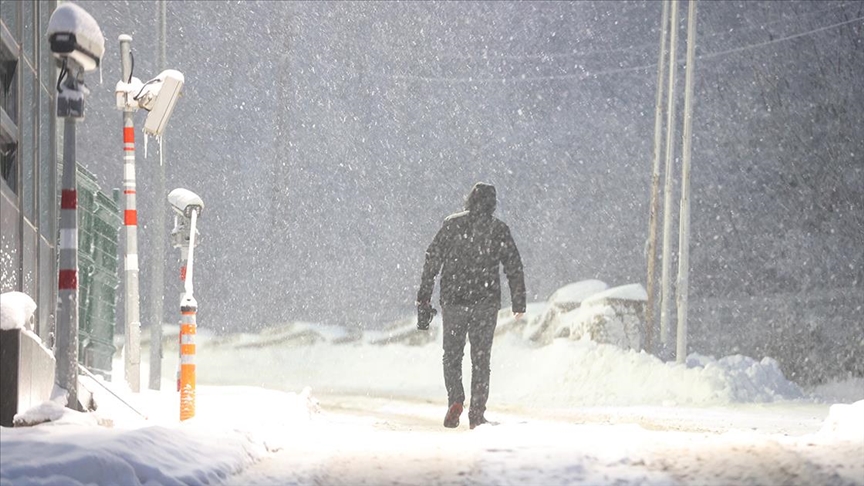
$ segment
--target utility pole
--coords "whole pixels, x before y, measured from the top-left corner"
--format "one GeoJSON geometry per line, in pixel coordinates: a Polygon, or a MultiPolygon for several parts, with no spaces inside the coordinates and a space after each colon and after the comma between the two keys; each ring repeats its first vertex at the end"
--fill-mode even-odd
{"type": "Polygon", "coordinates": [[[687,350],[687,328],[689,277],[689,240],[690,218],[690,179],[692,124],[692,96],[695,61],[696,14],[697,0],[689,0],[687,32],[687,53],[685,87],[685,97],[682,160],[682,184],[680,206],[678,280],[676,288],[677,292],[678,316],[676,359],[678,363],[683,363],[686,358],[687,350]]]}
{"type": "Polygon", "coordinates": [[[671,13],[670,18],[670,35],[668,91],[665,174],[664,195],[663,237],[662,278],[661,313],[661,342],[665,347],[669,340],[669,321],[671,309],[671,262],[672,214],[672,198],[674,151],[673,143],[675,130],[675,86],[677,71],[676,51],[677,47],[678,13],[678,0],[670,0],[671,13]]]}
{"type": "Polygon", "coordinates": [[[655,328],[654,321],[654,309],[655,293],[654,286],[656,274],[657,232],[657,219],[659,208],[660,160],[662,149],[662,113],[664,89],[663,80],[665,72],[666,56],[666,41],[669,29],[669,6],[670,0],[663,0],[660,31],[661,35],[659,60],[658,65],[655,113],[654,138],[652,161],[651,193],[649,221],[649,234],[647,254],[647,300],[645,314],[645,323],[646,331],[645,348],[648,352],[652,352],[652,340],[655,328]]]}
{"type": "Polygon", "coordinates": [[[65,61],[61,74],[61,81],[65,72],[66,81],[57,93],[57,116],[64,118],[64,134],[63,147],[61,205],[59,228],[60,235],[59,251],[58,306],[57,325],[56,384],[67,391],[67,407],[79,410],[77,394],[78,382],[79,313],[78,302],[79,293],[78,282],[78,249],[76,147],[76,124],[78,119],[83,117],[83,93],[82,71],[75,61],[71,60],[65,61]]]}
{"type": "MultiPolygon", "coordinates": [[[[137,220],[134,128],[133,116],[136,109],[127,105],[123,107],[124,177],[123,181],[125,206],[124,215],[125,241],[125,255],[124,259],[125,275],[125,377],[132,392],[140,392],[140,333],[139,270],[137,242],[137,220]]],[[[121,82],[130,83],[132,79],[132,71],[131,36],[123,34],[119,36],[122,69],[121,82]]]]}
{"type": "MultiPolygon", "coordinates": [[[[162,239],[157,237],[153,246],[153,275],[151,279],[150,305],[150,319],[151,333],[150,356],[149,388],[153,390],[159,390],[161,386],[161,373],[163,353],[162,344],[162,335],[165,249],[162,239]]],[[[166,0],[158,0],[159,40],[157,44],[157,68],[160,73],[166,68],[166,0]]],[[[156,187],[155,194],[160,198],[165,196],[165,168],[162,162],[164,156],[160,153],[160,164],[156,171],[156,187]]],[[[165,220],[164,211],[156,210],[154,216],[155,230],[154,234],[159,235],[165,228],[165,220]]],[[[160,152],[164,149],[164,134],[160,146],[160,152]]],[[[153,206],[158,208],[162,204],[153,206]]]]}
{"type": "Polygon", "coordinates": [[[70,2],[57,7],[50,17],[47,33],[51,49],[61,68],[57,82],[56,111],[57,118],[64,118],[64,127],[58,253],[58,282],[55,384],[66,392],[66,407],[81,410],[77,395],[78,387],[79,308],[78,265],[78,236],[76,126],[78,121],[84,118],[84,100],[89,91],[83,84],[83,73],[99,67],[104,51],[104,37],[95,19],[81,7],[70,2]]]}

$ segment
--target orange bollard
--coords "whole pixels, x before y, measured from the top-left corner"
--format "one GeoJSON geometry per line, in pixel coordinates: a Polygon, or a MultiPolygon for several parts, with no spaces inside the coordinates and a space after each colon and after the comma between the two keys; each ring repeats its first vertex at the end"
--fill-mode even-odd
{"type": "Polygon", "coordinates": [[[196,348],[195,344],[197,307],[184,302],[181,308],[180,339],[180,376],[179,380],[180,402],[180,421],[186,420],[195,416],[195,403],[196,371],[195,358],[196,348]]]}

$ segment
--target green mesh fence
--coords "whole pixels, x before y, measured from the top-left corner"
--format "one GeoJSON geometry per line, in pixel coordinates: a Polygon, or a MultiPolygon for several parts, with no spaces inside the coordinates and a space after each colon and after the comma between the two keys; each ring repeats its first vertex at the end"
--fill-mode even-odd
{"type": "Polygon", "coordinates": [[[117,290],[119,285],[118,266],[118,244],[121,221],[118,205],[113,199],[100,190],[94,175],[79,165],[77,169],[79,288],[79,362],[93,372],[110,379],[113,357],[115,350],[113,343],[116,316],[117,290]]]}

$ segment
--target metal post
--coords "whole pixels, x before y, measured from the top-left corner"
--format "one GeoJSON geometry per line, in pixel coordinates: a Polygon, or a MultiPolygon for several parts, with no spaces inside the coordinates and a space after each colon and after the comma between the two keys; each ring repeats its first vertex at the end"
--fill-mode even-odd
{"type": "MultiPolygon", "coordinates": [[[[150,322],[151,334],[150,357],[149,389],[159,390],[161,386],[161,374],[163,353],[162,344],[162,334],[165,254],[163,241],[159,238],[155,238],[153,248],[153,274],[151,278],[150,305],[150,322]]],[[[158,65],[158,71],[164,71],[166,62],[166,0],[158,0],[159,39],[157,51],[158,65]]],[[[165,193],[165,168],[161,162],[157,168],[156,189],[155,193],[161,198],[165,193]]],[[[156,211],[154,215],[154,224],[158,231],[163,231],[165,227],[165,220],[164,211],[156,211]]],[[[164,135],[159,150],[164,150],[164,135]]],[[[160,163],[162,158],[160,153],[160,163]]]]}
{"type": "Polygon", "coordinates": [[[687,327],[689,276],[689,241],[690,219],[690,175],[691,153],[692,123],[692,94],[694,78],[695,58],[696,12],[696,0],[689,0],[687,38],[687,58],[686,67],[684,121],[683,134],[682,163],[680,213],[678,278],[677,287],[678,319],[676,357],[677,363],[684,363],[687,353],[687,327]]]}
{"type": "Polygon", "coordinates": [[[194,298],[193,290],[194,252],[198,209],[191,210],[191,220],[189,232],[188,258],[185,277],[185,293],[181,304],[180,355],[180,420],[186,420],[195,416],[196,375],[195,352],[196,354],[195,337],[197,330],[196,316],[197,312],[197,303],[194,298]]]}
{"type": "MultiPolygon", "coordinates": [[[[123,110],[124,188],[125,209],[124,214],[125,240],[125,349],[125,378],[132,392],[140,392],[140,335],[139,296],[139,271],[137,241],[137,221],[134,130],[133,114],[135,109],[127,106],[123,110]]],[[[131,37],[125,34],[119,36],[122,68],[122,81],[129,83],[132,75],[131,37]]]]}
{"type": "Polygon", "coordinates": [[[651,192],[649,222],[649,236],[647,253],[647,299],[645,315],[645,323],[646,331],[645,348],[648,352],[652,352],[652,340],[655,328],[654,321],[654,309],[655,293],[654,286],[656,278],[657,228],[657,215],[659,208],[660,162],[662,150],[662,113],[664,89],[663,80],[665,72],[666,56],[666,41],[669,29],[669,0],[664,0],[662,9],[660,53],[658,65],[655,113],[654,140],[652,162],[651,192]]]}
{"type": "MultiPolygon", "coordinates": [[[[182,314],[183,301],[185,294],[185,287],[188,256],[188,246],[180,246],[181,256],[180,261],[180,270],[179,274],[181,283],[184,289],[180,294],[181,310],[181,316],[182,314]]],[[[177,375],[176,380],[176,389],[179,393],[181,389],[181,381],[180,374],[181,370],[180,365],[182,362],[182,348],[178,347],[178,351],[180,358],[178,361],[178,367],[176,371],[177,375]]],[[[178,224],[175,217],[175,230],[178,224]]],[[[182,344],[182,336],[179,337],[182,344]]]]}
{"type": "Polygon", "coordinates": [[[676,58],[678,21],[678,0],[671,0],[669,64],[667,119],[664,197],[663,232],[662,281],[661,308],[661,342],[664,346],[668,344],[669,338],[669,326],[671,299],[671,249],[672,227],[672,200],[674,149],[673,141],[675,130],[675,85],[677,70],[677,62],[676,58]]]}
{"type": "Polygon", "coordinates": [[[65,118],[64,133],[60,222],[57,325],[56,346],[56,384],[67,392],[67,407],[80,410],[77,397],[78,379],[78,334],[79,330],[78,283],[78,234],[77,211],[76,134],[76,124],[78,119],[83,117],[83,86],[81,82],[83,71],[71,60],[67,60],[68,72],[65,83],[57,94],[57,116],[65,118]]]}

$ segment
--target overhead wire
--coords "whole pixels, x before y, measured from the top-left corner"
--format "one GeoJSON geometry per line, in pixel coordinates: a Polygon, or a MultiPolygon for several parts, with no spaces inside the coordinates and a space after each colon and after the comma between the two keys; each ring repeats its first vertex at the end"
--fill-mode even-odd
{"type": "MultiPolygon", "coordinates": [[[[366,72],[365,75],[380,77],[397,80],[404,80],[424,82],[457,83],[509,83],[566,80],[581,80],[601,76],[631,72],[636,72],[656,68],[657,63],[628,67],[606,69],[592,72],[588,71],[580,73],[543,76],[525,76],[505,78],[478,78],[470,77],[466,78],[440,77],[430,77],[410,75],[387,74],[366,72]]],[[[767,41],[726,50],[696,55],[696,60],[708,59],[758,48],[807,36],[864,20],[864,16],[863,16],[791,35],[767,41]]],[[[684,61],[678,59],[679,63],[684,61]]]]}

